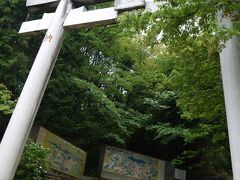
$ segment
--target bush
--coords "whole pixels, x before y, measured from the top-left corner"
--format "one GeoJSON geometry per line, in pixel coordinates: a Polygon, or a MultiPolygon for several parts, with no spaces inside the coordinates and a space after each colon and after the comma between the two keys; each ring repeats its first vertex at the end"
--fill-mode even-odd
{"type": "Polygon", "coordinates": [[[15,176],[14,180],[39,180],[43,179],[44,174],[50,167],[50,162],[48,159],[49,153],[50,155],[50,150],[44,148],[40,145],[35,144],[33,141],[29,140],[26,145],[23,153],[21,157],[19,165],[17,170],[15,176]]]}

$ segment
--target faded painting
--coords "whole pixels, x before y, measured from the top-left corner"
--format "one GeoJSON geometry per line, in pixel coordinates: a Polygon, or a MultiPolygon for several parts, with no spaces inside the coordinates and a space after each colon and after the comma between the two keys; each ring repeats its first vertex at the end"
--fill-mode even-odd
{"type": "Polygon", "coordinates": [[[83,177],[84,170],[86,159],[86,153],[80,149],[71,144],[67,142],[61,138],[43,128],[40,128],[39,134],[37,139],[37,143],[51,150],[50,160],[52,163],[52,168],[55,170],[59,171],[68,175],[82,179],[83,177]]]}
{"type": "Polygon", "coordinates": [[[131,178],[149,180],[158,180],[159,161],[156,159],[146,156],[138,154],[124,150],[112,147],[107,147],[105,150],[104,160],[103,165],[103,171],[107,172],[108,173],[112,173],[117,174],[121,176],[126,176],[131,178]]]}

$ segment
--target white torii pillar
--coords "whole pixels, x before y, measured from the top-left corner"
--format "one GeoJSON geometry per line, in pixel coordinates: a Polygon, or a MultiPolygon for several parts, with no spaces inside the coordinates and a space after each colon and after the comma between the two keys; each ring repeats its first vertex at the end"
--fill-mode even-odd
{"type": "MultiPolygon", "coordinates": [[[[231,157],[233,174],[234,180],[240,180],[240,40],[239,36],[234,36],[226,42],[225,47],[220,54],[220,61],[222,73],[222,77],[224,92],[225,104],[227,119],[228,130],[230,146],[231,157]]],[[[219,24],[227,28],[232,28],[232,23],[230,18],[220,16],[222,15],[219,12],[218,16],[219,24]]]]}
{"type": "Polygon", "coordinates": [[[29,75],[23,89],[14,111],[1,143],[0,150],[0,180],[12,180],[19,162],[20,156],[21,155],[25,145],[35,117],[42,98],[55,63],[62,44],[63,40],[64,31],[63,24],[68,12],[72,9],[72,5],[70,0],[61,0],[58,6],[50,26],[43,41],[35,60],[29,75]]]}

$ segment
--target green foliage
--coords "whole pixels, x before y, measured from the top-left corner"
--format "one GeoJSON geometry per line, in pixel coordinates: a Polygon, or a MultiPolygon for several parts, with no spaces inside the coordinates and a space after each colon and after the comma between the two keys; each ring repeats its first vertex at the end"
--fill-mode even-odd
{"type": "Polygon", "coordinates": [[[26,145],[23,153],[21,157],[20,163],[16,172],[14,179],[17,180],[23,180],[21,179],[28,180],[42,180],[44,175],[50,167],[50,163],[48,159],[50,152],[49,150],[42,147],[43,146],[38,145],[31,141],[28,141],[26,145]]]}
{"type": "Polygon", "coordinates": [[[0,82],[7,86],[9,90],[13,93],[14,98],[18,97],[19,94],[24,82],[30,66],[32,62],[28,63],[27,52],[29,52],[28,47],[29,49],[27,42],[22,37],[18,35],[17,30],[19,29],[21,22],[25,19],[26,15],[25,1],[21,0],[17,1],[0,1],[0,67],[1,71],[0,76],[0,82]]]}
{"type": "Polygon", "coordinates": [[[15,101],[13,101],[11,97],[12,95],[10,91],[8,90],[7,89],[3,84],[0,84],[0,112],[4,114],[11,114],[15,105],[15,101]]]}
{"type": "Polygon", "coordinates": [[[151,124],[146,128],[150,133],[154,132],[154,138],[161,143],[166,144],[177,141],[183,141],[184,151],[172,162],[179,162],[176,164],[184,164],[193,168],[213,169],[212,173],[229,173],[230,166],[229,161],[229,147],[227,141],[227,132],[222,87],[220,74],[219,53],[223,47],[221,43],[227,40],[233,35],[239,35],[240,30],[239,25],[239,13],[236,13],[240,7],[238,2],[230,2],[226,0],[216,1],[171,0],[167,1],[160,1],[158,11],[154,13],[144,13],[143,17],[138,14],[128,16],[124,19],[126,24],[122,23],[128,27],[134,24],[131,28],[131,32],[143,32],[144,40],[152,47],[159,51],[157,54],[155,50],[155,59],[158,63],[166,83],[162,85],[176,94],[174,98],[180,111],[176,112],[182,117],[173,121],[168,120],[151,124]],[[221,16],[232,17],[233,27],[229,29],[218,25],[216,19],[216,14],[221,12],[221,16]],[[189,160],[195,159],[199,162],[190,166],[189,160]],[[143,25],[139,26],[138,21],[139,17],[143,25]],[[220,153],[217,155],[214,149],[218,149],[220,153]],[[223,169],[218,165],[221,161],[223,169]],[[159,47],[159,42],[162,47],[159,47]]]}

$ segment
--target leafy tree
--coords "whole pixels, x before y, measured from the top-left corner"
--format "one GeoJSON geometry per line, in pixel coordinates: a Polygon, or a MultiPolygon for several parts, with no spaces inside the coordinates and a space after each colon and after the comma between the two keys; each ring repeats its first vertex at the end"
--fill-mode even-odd
{"type": "Polygon", "coordinates": [[[12,95],[10,91],[8,90],[7,89],[3,84],[0,84],[0,112],[6,115],[9,114],[11,114],[13,110],[13,108],[15,104],[15,103],[12,99],[11,97],[12,95]]]}
{"type": "Polygon", "coordinates": [[[17,95],[18,96],[25,80],[29,68],[31,64],[26,56],[25,52],[27,52],[28,44],[23,38],[18,35],[17,30],[20,26],[21,22],[22,22],[26,15],[26,9],[22,7],[24,7],[24,1],[0,1],[0,35],[1,39],[0,44],[0,66],[1,70],[0,77],[0,82],[5,84],[13,94],[13,96],[17,95]]]}
{"type": "Polygon", "coordinates": [[[0,84],[0,121],[0,135],[2,136],[3,131],[4,133],[5,128],[7,125],[7,120],[12,112],[15,105],[15,101],[13,100],[12,99],[12,95],[10,91],[2,84],[0,84]]]}
{"type": "MultiPolygon", "coordinates": [[[[132,20],[128,17],[128,24],[133,23],[135,31],[143,30],[145,34],[145,40],[153,47],[161,43],[165,48],[164,52],[160,49],[158,60],[162,67],[160,67],[171,83],[169,87],[175,94],[177,105],[180,109],[181,117],[181,125],[174,122],[161,122],[157,124],[150,125],[148,129],[156,132],[155,138],[162,143],[171,143],[172,139],[184,138],[185,146],[182,156],[174,160],[175,164],[187,163],[187,166],[191,166],[187,159],[194,160],[194,165],[198,172],[203,168],[206,175],[230,172],[229,148],[227,143],[227,133],[224,108],[222,87],[220,75],[219,57],[218,54],[222,47],[220,42],[225,41],[233,35],[239,35],[239,14],[234,12],[239,8],[239,2],[219,1],[197,1],[189,0],[177,1],[159,1],[159,10],[155,13],[146,13],[141,18],[138,13],[132,20]],[[233,26],[230,30],[219,26],[216,22],[216,14],[222,11],[222,15],[232,17],[233,26]],[[142,18],[141,23],[136,20],[142,18]],[[147,23],[146,19],[151,19],[147,23]],[[221,166],[218,165],[221,161],[221,166]]],[[[195,179],[200,176],[194,176],[195,179]]]]}

